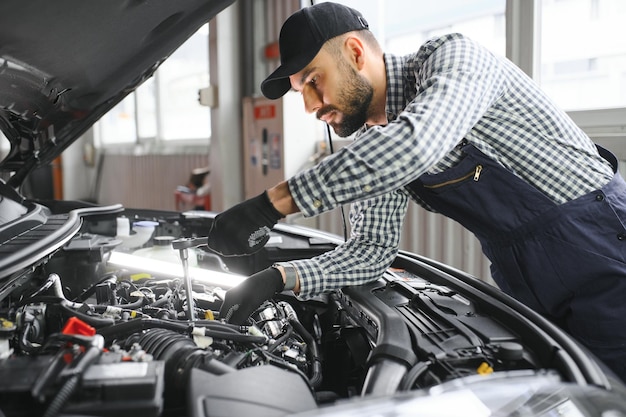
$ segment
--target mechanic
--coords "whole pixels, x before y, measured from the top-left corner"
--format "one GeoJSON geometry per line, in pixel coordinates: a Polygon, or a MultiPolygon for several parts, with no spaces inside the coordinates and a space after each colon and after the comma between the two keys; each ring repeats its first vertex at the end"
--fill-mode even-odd
{"type": "Polygon", "coordinates": [[[626,380],[626,203],[626,184],[618,172],[615,156],[596,145],[514,64],[493,54],[461,34],[450,34],[428,40],[414,53],[404,56],[383,53],[360,12],[344,6],[326,2],[300,9],[284,22],[279,39],[281,64],[260,86],[265,97],[277,99],[291,89],[301,93],[305,108],[344,137],[356,132],[356,140],[317,165],[216,216],[209,238],[210,248],[226,256],[251,254],[268,242],[270,229],[284,216],[298,211],[310,217],[350,202],[351,238],[334,250],[311,259],[280,263],[251,276],[248,280],[227,292],[221,316],[234,323],[241,323],[265,300],[289,288],[304,298],[345,286],[362,284],[380,277],[397,254],[402,224],[409,200],[454,219],[476,235],[491,266],[492,277],[502,290],[560,325],[626,380]]]}

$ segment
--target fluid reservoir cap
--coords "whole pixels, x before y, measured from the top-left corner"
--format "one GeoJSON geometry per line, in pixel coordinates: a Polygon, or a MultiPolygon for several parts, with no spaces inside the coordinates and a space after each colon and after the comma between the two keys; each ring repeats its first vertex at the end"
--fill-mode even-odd
{"type": "Polygon", "coordinates": [[[518,343],[514,342],[504,342],[499,345],[496,355],[498,359],[505,361],[514,361],[522,359],[524,350],[523,346],[518,343]]]}
{"type": "MultiPolygon", "coordinates": [[[[173,248],[172,243],[175,239],[175,237],[166,235],[164,236],[156,236],[152,238],[152,246],[134,251],[133,254],[144,257],[180,264],[181,262],[180,251],[173,248]]],[[[191,247],[188,252],[188,265],[193,267],[197,266],[197,254],[191,247]]]]}
{"type": "Polygon", "coordinates": [[[146,227],[156,227],[160,224],[159,223],[155,221],[151,221],[146,220],[142,221],[138,221],[133,223],[133,226],[146,227]]]}
{"type": "Polygon", "coordinates": [[[176,239],[172,236],[158,236],[154,237],[152,242],[154,246],[172,246],[172,242],[176,239]]]}

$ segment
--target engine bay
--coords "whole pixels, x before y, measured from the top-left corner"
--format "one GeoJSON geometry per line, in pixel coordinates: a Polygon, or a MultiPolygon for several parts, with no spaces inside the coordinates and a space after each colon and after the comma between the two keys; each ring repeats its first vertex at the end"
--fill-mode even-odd
{"type": "MultiPolygon", "coordinates": [[[[0,292],[0,414],[8,417],[72,415],[89,416],[159,416],[286,415],[313,410],[351,398],[369,395],[385,395],[428,388],[464,377],[514,371],[555,374],[564,381],[579,379],[568,364],[573,360],[523,316],[466,287],[446,285],[445,272],[406,256],[399,256],[394,266],[376,281],[302,301],[287,291],[262,304],[242,326],[230,324],[218,317],[225,290],[260,268],[288,256],[310,256],[333,247],[331,242],[279,230],[278,245],[270,245],[254,259],[223,259],[199,247],[193,248],[192,267],[185,269],[187,251],[179,263],[142,256],[140,250],[125,254],[115,228],[120,212],[84,216],[81,228],[62,247],[12,275],[0,292]],[[293,245],[292,239],[308,241],[309,246],[293,245]],[[285,245],[301,249],[286,252],[285,245]]],[[[155,239],[164,235],[178,239],[202,235],[210,225],[210,217],[164,214],[141,216],[128,212],[133,221],[153,221],[154,229],[142,249],[156,248],[155,239]]]]}

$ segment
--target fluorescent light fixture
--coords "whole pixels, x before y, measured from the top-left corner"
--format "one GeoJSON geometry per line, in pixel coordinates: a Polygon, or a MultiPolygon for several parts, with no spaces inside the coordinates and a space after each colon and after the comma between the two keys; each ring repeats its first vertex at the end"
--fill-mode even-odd
{"type": "MultiPolygon", "coordinates": [[[[159,278],[184,278],[182,263],[178,264],[140,256],[120,252],[112,251],[107,264],[120,268],[126,269],[135,273],[147,273],[159,278]]],[[[189,275],[192,280],[203,284],[217,286],[226,289],[236,286],[247,278],[247,276],[211,270],[195,267],[189,267],[189,275]]]]}

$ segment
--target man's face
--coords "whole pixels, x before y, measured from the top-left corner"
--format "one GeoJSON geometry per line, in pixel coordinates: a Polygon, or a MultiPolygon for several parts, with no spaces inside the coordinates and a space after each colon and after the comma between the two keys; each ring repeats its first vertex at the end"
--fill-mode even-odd
{"type": "Polygon", "coordinates": [[[329,124],[339,136],[346,137],[353,133],[364,125],[368,117],[368,111],[373,95],[373,88],[366,78],[359,73],[342,57],[338,59],[322,50],[306,68],[290,77],[291,84],[293,89],[302,93],[306,111],[315,113],[317,118],[329,124]]]}
{"type": "Polygon", "coordinates": [[[339,117],[335,121],[331,121],[330,125],[340,137],[345,137],[350,135],[363,126],[367,119],[368,111],[373,95],[373,89],[369,82],[343,59],[340,59],[337,65],[337,70],[339,74],[341,81],[337,86],[336,101],[337,105],[329,104],[324,106],[316,112],[316,117],[321,120],[327,113],[336,112],[339,117]]]}

